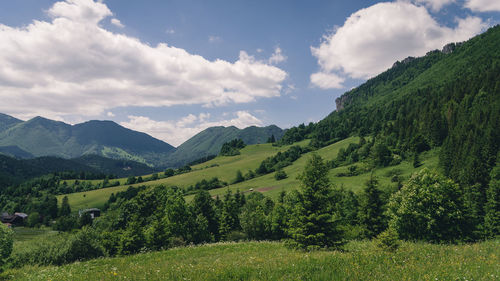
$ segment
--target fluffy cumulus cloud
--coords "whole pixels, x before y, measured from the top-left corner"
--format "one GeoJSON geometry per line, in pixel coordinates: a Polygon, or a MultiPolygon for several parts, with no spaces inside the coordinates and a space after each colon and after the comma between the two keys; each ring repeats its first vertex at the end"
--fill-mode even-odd
{"type": "Polygon", "coordinates": [[[439,49],[449,42],[464,41],[477,34],[486,28],[486,24],[478,17],[470,17],[458,19],[456,26],[452,28],[441,25],[432,17],[424,6],[418,6],[408,2],[392,2],[388,3],[380,3],[358,11],[347,18],[343,26],[337,28],[331,33],[324,36],[323,41],[318,47],[311,47],[312,54],[317,58],[320,68],[319,72],[311,75],[311,81],[313,85],[323,88],[337,88],[342,81],[340,77],[347,77],[362,79],[366,79],[378,74],[389,68],[395,61],[403,59],[409,56],[421,56],[434,49],[439,49]],[[328,77],[332,78],[332,82],[327,82],[328,77]]]}
{"type": "Polygon", "coordinates": [[[333,73],[317,72],[319,73],[315,73],[310,76],[311,82],[314,85],[322,89],[330,89],[334,88],[338,89],[343,88],[343,87],[342,83],[346,80],[344,78],[337,75],[333,73]]]}
{"type": "Polygon", "coordinates": [[[500,1],[498,0],[466,0],[465,5],[465,7],[471,9],[472,11],[483,12],[493,12],[495,11],[500,12],[500,1]]]}
{"type": "Polygon", "coordinates": [[[245,128],[249,126],[262,126],[263,122],[259,119],[247,111],[239,111],[230,115],[233,115],[231,119],[221,120],[210,120],[210,113],[201,113],[197,116],[193,114],[190,114],[176,121],[158,121],[142,116],[128,116],[129,120],[126,122],[121,122],[120,124],[125,127],[135,130],[143,131],[156,138],[163,140],[171,145],[178,146],[191,137],[207,128],[215,126],[235,126],[239,128],[245,128]]]}
{"type": "Polygon", "coordinates": [[[114,107],[127,106],[167,106],[189,104],[200,104],[208,106],[215,106],[232,103],[246,103],[257,99],[279,96],[287,73],[279,68],[255,59],[241,50],[239,59],[233,62],[221,60],[210,61],[202,57],[164,43],[153,46],[126,35],[110,32],[99,24],[113,14],[104,3],[87,0],[68,0],[54,4],[47,12],[52,19],[48,21],[34,21],[25,27],[12,27],[0,24],[0,107],[0,111],[23,118],[39,115],[55,118],[71,115],[92,116],[99,115],[114,107]]]}

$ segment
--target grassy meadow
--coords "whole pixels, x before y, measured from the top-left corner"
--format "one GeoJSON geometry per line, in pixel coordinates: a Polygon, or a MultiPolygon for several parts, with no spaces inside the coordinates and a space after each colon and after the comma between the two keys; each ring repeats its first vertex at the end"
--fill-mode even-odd
{"type": "MultiPolygon", "coordinates": [[[[265,158],[275,155],[277,152],[286,150],[291,146],[276,147],[269,144],[259,144],[248,146],[241,150],[241,155],[233,156],[221,156],[204,163],[192,166],[193,171],[167,178],[131,185],[131,186],[148,185],[160,185],[186,187],[204,179],[216,177],[223,181],[229,182],[233,181],[239,169],[244,175],[248,170],[255,170],[265,158]]],[[[303,170],[310,153],[304,155],[291,165],[283,169],[288,177],[277,182],[273,173],[258,177],[239,183],[209,191],[213,196],[222,195],[229,189],[234,192],[238,190],[244,192],[257,191],[262,192],[275,199],[282,190],[292,190],[299,187],[300,183],[297,177],[303,170]]],[[[404,161],[397,165],[376,169],[373,175],[377,177],[381,187],[389,187],[395,185],[391,181],[392,175],[397,174],[403,179],[407,179],[414,172],[424,167],[437,168],[438,158],[436,149],[421,154],[420,158],[422,163],[422,167],[414,168],[411,161],[404,161]]],[[[102,207],[111,194],[126,190],[130,185],[118,186],[83,192],[68,194],[69,202],[74,211],[81,209],[95,207],[102,207]]],[[[329,175],[331,182],[338,187],[342,186],[347,189],[357,192],[363,188],[364,184],[370,177],[371,173],[365,171],[358,175],[349,177],[338,177],[337,175],[348,171],[349,166],[343,166],[330,170],[329,175]]],[[[346,148],[351,143],[357,143],[359,138],[351,137],[315,151],[326,160],[335,159],[340,148],[346,148]]],[[[308,140],[295,144],[303,146],[307,145],[308,140]]],[[[356,163],[358,169],[363,170],[364,164],[356,163]]],[[[185,198],[189,201],[195,196],[190,195],[185,198]]],[[[61,201],[64,195],[59,195],[57,200],[61,201]]],[[[122,183],[127,179],[119,179],[122,183]]]]}
{"type": "Polygon", "coordinates": [[[8,270],[1,275],[2,280],[500,280],[500,240],[493,240],[481,243],[460,245],[436,245],[424,243],[411,243],[405,242],[395,253],[385,252],[376,247],[374,242],[351,242],[346,245],[344,251],[326,251],[306,252],[290,250],[278,242],[257,242],[221,243],[172,249],[160,252],[153,252],[115,258],[104,258],[83,262],[79,262],[59,267],[44,267],[28,266],[18,269],[8,270]]]}

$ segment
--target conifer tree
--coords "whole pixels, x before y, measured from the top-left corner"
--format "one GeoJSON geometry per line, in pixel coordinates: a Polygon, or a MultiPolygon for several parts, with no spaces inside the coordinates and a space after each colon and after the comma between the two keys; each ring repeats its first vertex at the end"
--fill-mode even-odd
{"type": "MultiPolygon", "coordinates": [[[[214,203],[215,205],[214,199],[212,199],[208,191],[204,190],[200,190],[195,196],[193,200],[193,209],[194,215],[198,217],[198,216],[202,215],[206,219],[208,232],[217,240],[219,236],[219,223],[216,212],[214,208],[214,203]]],[[[201,221],[201,218],[197,219],[197,220],[201,221]]]]}
{"type": "Polygon", "coordinates": [[[291,238],[287,244],[293,248],[312,250],[322,248],[339,247],[342,243],[342,234],[338,225],[339,221],[336,215],[332,215],[332,198],[329,180],[327,176],[328,171],[328,167],[319,155],[313,154],[312,158],[309,159],[303,173],[299,177],[302,183],[302,187],[299,193],[299,199],[293,210],[293,214],[290,221],[290,226],[288,231],[291,238]]]}
{"type": "Polygon", "coordinates": [[[62,201],[61,208],[59,210],[59,216],[69,216],[71,212],[71,209],[69,204],[68,197],[66,196],[64,196],[62,201]]]}
{"type": "Polygon", "coordinates": [[[371,175],[370,179],[366,182],[366,186],[363,191],[359,208],[359,220],[361,224],[366,229],[366,238],[372,238],[376,236],[380,233],[385,229],[384,208],[384,204],[381,197],[382,192],[377,188],[378,181],[371,175]]]}
{"type": "Polygon", "coordinates": [[[488,188],[486,192],[487,199],[485,207],[484,228],[486,237],[494,237],[500,235],[500,159],[497,165],[493,169],[491,173],[491,179],[488,188]]]}

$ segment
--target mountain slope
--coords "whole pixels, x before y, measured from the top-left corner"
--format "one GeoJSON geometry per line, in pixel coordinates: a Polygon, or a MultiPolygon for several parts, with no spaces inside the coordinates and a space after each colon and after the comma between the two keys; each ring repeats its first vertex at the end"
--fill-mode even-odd
{"type": "Polygon", "coordinates": [[[81,164],[71,160],[52,157],[43,157],[25,160],[21,160],[10,157],[4,155],[0,155],[0,189],[14,184],[18,184],[28,179],[55,172],[71,171],[80,172],[100,173],[100,172],[86,165],[81,164]]]}
{"type": "Polygon", "coordinates": [[[233,126],[227,127],[214,127],[208,128],[194,136],[179,146],[175,152],[171,154],[168,158],[167,166],[176,167],[181,166],[205,156],[216,155],[218,154],[223,144],[234,139],[241,139],[247,144],[265,143],[270,136],[274,135],[277,140],[283,135],[284,131],[275,125],[271,125],[266,127],[259,127],[253,126],[243,129],[239,129],[233,126]]]}
{"type": "Polygon", "coordinates": [[[156,170],[144,164],[138,162],[127,160],[112,159],[104,157],[97,155],[88,154],[80,157],[71,159],[73,161],[80,164],[85,165],[105,174],[119,176],[117,177],[137,176],[154,173],[156,170]]]}
{"type": "MultiPolygon", "coordinates": [[[[300,127],[289,129],[281,141],[288,143],[298,139],[311,137],[315,146],[322,146],[333,141],[353,135],[370,135],[376,138],[377,142],[388,146],[392,152],[404,157],[409,157],[429,148],[440,148],[439,165],[443,172],[464,187],[470,187],[469,192],[477,193],[479,205],[485,201],[485,190],[490,179],[489,174],[498,157],[500,145],[500,51],[500,26],[496,26],[464,43],[454,44],[454,51],[431,51],[424,57],[406,60],[395,64],[392,68],[343,95],[337,102],[339,108],[320,122],[301,129],[300,127]]],[[[482,212],[480,205],[478,212],[482,212]]]]}
{"type": "Polygon", "coordinates": [[[1,132],[19,123],[24,122],[20,120],[8,115],[0,113],[0,132],[1,132]]]}
{"type": "MultiPolygon", "coordinates": [[[[67,158],[73,158],[88,154],[95,154],[117,159],[126,159],[144,163],[150,165],[161,165],[166,157],[176,149],[172,146],[146,134],[127,129],[111,121],[91,121],[75,125],[71,125],[39,117],[23,122],[19,120],[10,121],[9,125],[5,125],[6,129],[0,133],[0,146],[17,146],[19,149],[35,156],[55,156],[67,158]]],[[[2,120],[8,120],[4,115],[2,120]]],[[[1,124],[9,124],[6,121],[1,124]]]]}

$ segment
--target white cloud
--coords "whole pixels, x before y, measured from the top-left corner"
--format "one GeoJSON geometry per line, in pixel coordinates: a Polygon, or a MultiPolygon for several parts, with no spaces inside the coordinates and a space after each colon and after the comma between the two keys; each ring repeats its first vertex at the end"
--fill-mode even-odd
{"type": "Polygon", "coordinates": [[[247,111],[239,111],[232,114],[234,118],[227,120],[218,120],[207,121],[210,117],[210,113],[202,113],[198,116],[190,114],[177,121],[158,121],[142,116],[128,116],[129,121],[119,123],[123,126],[135,130],[145,132],[156,138],[163,140],[171,145],[178,146],[187,140],[191,137],[207,128],[215,126],[235,126],[241,129],[250,126],[262,126],[263,122],[259,119],[251,114],[247,111]]]}
{"type": "Polygon", "coordinates": [[[164,31],[168,34],[175,34],[175,30],[171,28],[169,28],[164,31]]]}
{"type": "Polygon", "coordinates": [[[466,0],[465,4],[464,6],[469,9],[473,11],[481,12],[485,12],[500,11],[500,1],[498,0],[466,0]]]}
{"type": "Polygon", "coordinates": [[[434,11],[438,11],[442,9],[441,8],[447,5],[455,2],[455,0],[414,0],[415,3],[418,3],[423,4],[430,8],[434,11]]]}
{"type": "Polygon", "coordinates": [[[26,118],[41,115],[50,118],[69,116],[97,116],[112,108],[128,106],[166,106],[196,104],[217,106],[233,103],[247,103],[257,99],[279,96],[287,73],[279,68],[256,60],[241,50],[239,60],[232,62],[221,60],[210,61],[198,55],[189,54],[186,50],[161,43],[153,47],[135,38],[109,31],[98,24],[112,13],[105,4],[88,0],[68,0],[55,3],[47,12],[52,18],[51,22],[35,21],[28,26],[12,27],[0,24],[0,112],[26,118]]]}
{"type": "Polygon", "coordinates": [[[287,58],[285,55],[284,56],[280,47],[276,47],[274,52],[271,56],[268,61],[271,64],[275,64],[273,65],[286,61],[287,59],[287,58]]]}
{"type": "Polygon", "coordinates": [[[122,24],[121,21],[115,18],[113,18],[112,20],[111,18],[111,23],[116,26],[120,28],[124,28],[126,26],[122,24]]]}
{"type": "Polygon", "coordinates": [[[311,75],[310,78],[312,84],[322,89],[331,89],[333,88],[338,89],[343,88],[343,87],[342,83],[346,80],[345,79],[333,73],[329,73],[319,72],[311,75]]]}
{"type": "Polygon", "coordinates": [[[400,60],[410,56],[421,56],[434,49],[438,49],[450,42],[464,41],[484,30],[486,25],[479,17],[469,17],[457,20],[457,26],[453,28],[442,26],[432,18],[424,6],[416,6],[407,2],[392,2],[390,3],[380,3],[358,11],[347,18],[343,26],[339,27],[330,34],[325,35],[319,47],[311,47],[312,54],[316,57],[321,68],[319,72],[311,75],[312,83],[321,88],[328,88],[327,75],[335,80],[331,82],[332,86],[339,86],[339,76],[348,76],[354,78],[367,79],[389,68],[396,60],[400,60]]]}
{"type": "Polygon", "coordinates": [[[106,115],[109,117],[115,117],[115,114],[111,112],[107,112],[106,115]]]}

